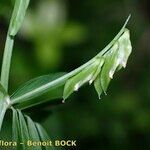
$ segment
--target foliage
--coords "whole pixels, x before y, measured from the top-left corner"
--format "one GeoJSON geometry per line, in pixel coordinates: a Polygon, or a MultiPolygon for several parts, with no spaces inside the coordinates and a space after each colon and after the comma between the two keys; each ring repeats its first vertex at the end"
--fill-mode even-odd
{"type": "MultiPolygon", "coordinates": [[[[83,65],[67,74],[61,73],[50,75],[42,76],[31,80],[26,83],[21,87],[10,97],[8,93],[9,69],[10,71],[11,58],[14,42],[14,38],[21,26],[23,22],[26,10],[29,4],[29,0],[16,0],[15,6],[12,15],[6,41],[2,66],[1,77],[0,92],[1,90],[0,113],[0,130],[7,109],[11,109],[13,113],[13,122],[12,124],[13,138],[20,142],[26,141],[27,139],[44,140],[48,138],[48,136],[42,127],[37,123],[33,122],[29,116],[22,114],[20,109],[24,109],[28,107],[31,107],[40,103],[44,103],[46,101],[34,101],[34,99],[48,92],[52,94],[49,98],[49,101],[53,99],[59,98],[63,98],[63,102],[75,91],[77,91],[82,86],[87,83],[91,84],[94,83],[94,86],[98,94],[99,98],[103,91],[105,95],[110,81],[113,77],[115,71],[120,70],[123,66],[125,69],[127,61],[132,49],[130,39],[129,30],[125,28],[130,16],[128,18],[124,25],[120,31],[116,36],[102,51],[89,61],[83,65]],[[54,97],[53,92],[59,90],[59,92],[54,97]]],[[[19,145],[18,149],[28,149],[23,145],[19,145]]],[[[38,147],[38,149],[42,149],[42,147],[38,147]]],[[[45,149],[51,149],[50,147],[45,149]]]]}

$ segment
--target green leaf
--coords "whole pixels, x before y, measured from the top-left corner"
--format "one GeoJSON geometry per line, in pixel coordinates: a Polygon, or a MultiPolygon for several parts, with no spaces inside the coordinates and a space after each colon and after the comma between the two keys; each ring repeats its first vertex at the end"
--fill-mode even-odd
{"type": "Polygon", "coordinates": [[[25,119],[21,111],[20,110],[16,110],[18,111],[19,123],[20,132],[21,138],[21,142],[25,144],[22,144],[22,148],[25,150],[29,148],[28,147],[26,143],[29,139],[29,133],[25,119]]]}
{"type": "Polygon", "coordinates": [[[88,82],[92,79],[95,72],[96,71],[99,64],[99,59],[98,61],[96,60],[95,62],[84,69],[79,73],[71,78],[69,79],[68,80],[65,85],[63,96],[63,98],[64,100],[68,98],[74,91],[78,91],[79,88],[84,84],[88,82]]]}
{"type": "MultiPolygon", "coordinates": [[[[41,141],[40,140],[40,138],[36,127],[35,124],[30,117],[26,116],[27,120],[28,129],[30,138],[30,140],[37,142],[41,141]]],[[[40,146],[32,146],[32,148],[31,146],[32,150],[42,150],[42,147],[40,146]]]]}
{"type": "Polygon", "coordinates": [[[53,101],[59,101],[61,100],[63,96],[63,92],[64,86],[61,86],[57,88],[49,91],[47,93],[43,94],[40,96],[36,98],[27,100],[16,104],[14,107],[18,109],[25,109],[36,106],[37,105],[38,105],[49,102],[48,105],[49,103],[52,104],[55,102],[53,101]]]}
{"type": "MultiPolygon", "coordinates": [[[[43,88],[44,86],[61,76],[65,74],[66,73],[55,73],[57,74],[53,74],[41,76],[33,79],[29,81],[22,86],[11,96],[12,102],[15,101],[17,103],[21,103],[29,101],[29,100],[37,97],[47,92],[49,93],[49,99],[51,99],[55,98],[60,97],[60,92],[56,93],[58,94],[57,96],[55,91],[54,93],[54,90],[59,87],[59,88],[64,84],[62,83],[58,85],[47,89],[43,88]],[[39,90],[40,89],[42,90],[39,90]]],[[[35,104],[35,100],[34,102],[31,101],[27,103],[30,105],[31,105],[35,104]]],[[[42,102],[36,101],[36,103],[42,103],[42,102]]],[[[46,101],[42,101],[44,102],[46,101]]],[[[62,97],[62,94],[61,95],[62,97]]]]}
{"type": "Polygon", "coordinates": [[[10,23],[9,29],[9,33],[11,36],[15,36],[20,28],[23,22],[25,16],[26,10],[28,6],[29,2],[29,0],[16,0],[15,3],[14,10],[12,14],[12,17],[10,23]]]}
{"type": "MultiPolygon", "coordinates": [[[[16,149],[18,150],[22,149],[24,150],[29,149],[29,145],[28,147],[27,142],[29,140],[37,142],[43,141],[44,142],[50,139],[46,132],[40,124],[33,122],[31,118],[29,116],[23,115],[21,111],[17,109],[17,110],[13,108],[12,107],[13,115],[12,132],[12,136],[13,134],[12,140],[17,142],[18,143],[16,149]],[[26,116],[26,120],[25,118],[26,116]]],[[[50,150],[54,149],[51,147],[33,146],[31,146],[30,149],[35,150],[40,150],[45,149],[50,150]]]]}
{"type": "MultiPolygon", "coordinates": [[[[36,125],[38,132],[40,136],[41,141],[45,141],[50,140],[49,136],[48,135],[44,129],[40,124],[36,123],[36,125]]],[[[52,146],[46,146],[45,149],[48,150],[54,150],[54,147],[52,146]]]]}
{"type": "Polygon", "coordinates": [[[40,141],[40,140],[37,129],[34,123],[30,117],[28,116],[26,116],[27,120],[28,129],[30,132],[29,131],[30,138],[34,141],[40,141]]]}
{"type": "Polygon", "coordinates": [[[21,142],[21,133],[20,126],[19,122],[18,113],[15,109],[12,108],[13,114],[12,129],[12,140],[17,142],[16,150],[17,149],[18,150],[22,149],[22,145],[20,144],[21,142]]]}
{"type": "Polygon", "coordinates": [[[14,106],[14,107],[22,110],[25,109],[36,106],[37,105],[38,105],[49,102],[48,104],[51,105],[49,104],[54,104],[54,100],[55,102],[60,101],[61,97],[62,99],[63,88],[62,86],[60,90],[58,89],[55,90],[55,89],[49,92],[48,95],[44,96],[46,95],[43,95],[37,98],[30,100],[22,102],[14,106]]]}

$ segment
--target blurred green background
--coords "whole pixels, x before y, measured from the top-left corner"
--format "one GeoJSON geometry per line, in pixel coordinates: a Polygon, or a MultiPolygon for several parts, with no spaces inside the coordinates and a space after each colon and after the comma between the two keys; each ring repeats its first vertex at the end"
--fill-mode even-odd
{"type": "MultiPolygon", "coordinates": [[[[111,41],[120,29],[128,15],[131,13],[132,17],[128,25],[131,32],[131,39],[133,47],[133,51],[126,69],[120,71],[116,74],[109,87],[107,96],[103,96],[99,101],[95,91],[92,86],[86,86],[80,89],[79,92],[72,95],[65,104],[51,105],[49,103],[33,109],[26,110],[35,120],[43,124],[52,139],[72,139],[77,140],[77,147],[73,149],[82,150],[146,150],[150,149],[150,1],[148,0],[60,0],[31,0],[27,15],[23,25],[19,33],[16,38],[11,67],[10,94],[20,85],[26,81],[40,75],[63,71],[68,72],[76,68],[84,63],[94,56],[111,41]]],[[[13,8],[14,0],[0,0],[0,59],[1,61],[9,22],[11,14],[13,8]]],[[[11,123],[8,115],[6,129],[11,123]]],[[[7,135],[8,130],[4,130],[3,134],[7,135]]]]}

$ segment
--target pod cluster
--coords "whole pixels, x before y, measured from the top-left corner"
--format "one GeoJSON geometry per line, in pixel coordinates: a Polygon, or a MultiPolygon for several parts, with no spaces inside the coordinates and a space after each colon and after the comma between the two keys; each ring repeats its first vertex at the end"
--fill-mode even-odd
{"type": "Polygon", "coordinates": [[[103,92],[106,94],[107,89],[111,79],[113,78],[114,73],[122,68],[125,68],[127,63],[127,61],[131,53],[132,49],[130,38],[130,33],[128,29],[125,29],[123,33],[114,43],[111,47],[111,48],[106,51],[102,56],[101,53],[94,58],[96,60],[87,66],[81,71],[72,77],[68,79],[66,83],[65,84],[63,95],[63,98],[64,100],[68,98],[74,91],[78,91],[79,88],[87,83],[91,84],[94,83],[94,86],[99,98],[103,92]]]}

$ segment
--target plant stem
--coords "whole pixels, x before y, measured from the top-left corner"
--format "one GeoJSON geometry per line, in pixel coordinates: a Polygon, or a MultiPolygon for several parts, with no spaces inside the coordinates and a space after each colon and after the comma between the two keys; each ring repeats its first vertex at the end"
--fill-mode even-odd
{"type": "Polygon", "coordinates": [[[3,121],[5,115],[6,109],[7,111],[7,106],[6,102],[2,101],[1,103],[0,101],[0,132],[1,130],[1,129],[3,121]]]}
{"type": "Polygon", "coordinates": [[[9,74],[10,70],[11,59],[13,48],[14,42],[14,38],[21,26],[22,22],[23,22],[27,7],[28,7],[29,1],[30,0],[15,0],[15,3],[12,15],[10,22],[8,31],[5,45],[3,60],[2,64],[1,75],[1,83],[4,88],[6,91],[7,93],[8,91],[9,74]]]}
{"type": "Polygon", "coordinates": [[[9,35],[8,33],[7,36],[5,46],[3,58],[1,73],[1,83],[5,89],[7,93],[8,89],[9,75],[10,69],[11,59],[12,53],[14,42],[14,37],[9,35]]]}

